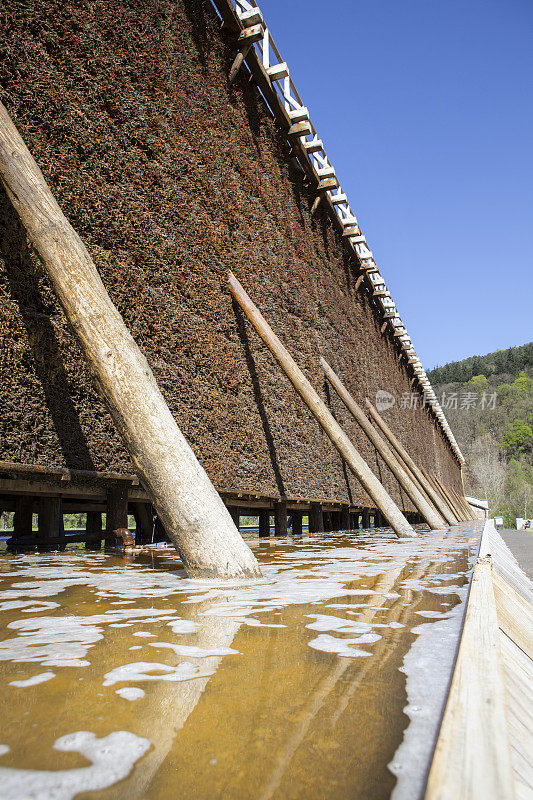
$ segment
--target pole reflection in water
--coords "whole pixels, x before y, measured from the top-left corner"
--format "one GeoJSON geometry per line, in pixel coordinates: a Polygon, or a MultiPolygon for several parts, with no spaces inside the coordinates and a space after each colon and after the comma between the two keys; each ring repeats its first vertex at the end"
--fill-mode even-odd
{"type": "Polygon", "coordinates": [[[0,556],[0,668],[4,698],[0,737],[0,781],[3,798],[49,797],[134,798],[258,798],[358,798],[413,797],[421,786],[453,662],[472,557],[482,525],[470,522],[449,532],[425,533],[413,542],[380,532],[360,532],[253,543],[265,577],[254,583],[222,583],[186,579],[174,551],[159,549],[136,555],[128,561],[116,556],[77,551],[43,555],[0,556]]]}

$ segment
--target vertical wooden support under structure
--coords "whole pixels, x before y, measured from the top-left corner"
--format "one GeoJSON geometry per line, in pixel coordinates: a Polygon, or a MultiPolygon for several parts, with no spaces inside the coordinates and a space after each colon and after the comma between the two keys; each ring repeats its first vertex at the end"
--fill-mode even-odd
{"type": "Polygon", "coordinates": [[[33,496],[16,496],[15,502],[14,523],[14,532],[13,539],[17,539],[32,535],[33,511],[33,496]]]}
{"type": "Polygon", "coordinates": [[[150,503],[145,503],[139,502],[132,504],[132,508],[136,523],[136,530],[135,541],[136,545],[150,543],[152,540],[154,529],[154,525],[152,507],[150,503]]]}
{"type": "Polygon", "coordinates": [[[40,497],[39,501],[38,522],[38,533],[43,539],[60,536],[62,529],[61,519],[62,513],[60,497],[40,497]]]}
{"type": "Polygon", "coordinates": [[[287,536],[287,502],[283,499],[275,503],[274,512],[274,522],[275,536],[287,536]]]}
{"type": "Polygon", "coordinates": [[[104,535],[102,525],[102,512],[98,511],[88,511],[86,515],[86,534],[91,535],[100,536],[90,541],[85,541],[85,550],[100,550],[102,541],[104,535]]]}
{"type": "Polygon", "coordinates": [[[267,509],[261,509],[259,512],[259,538],[266,538],[270,536],[270,511],[267,509]]]}
{"type": "Polygon", "coordinates": [[[302,534],[303,516],[303,512],[299,511],[292,511],[292,536],[301,536],[302,534]]]}
{"type": "Polygon", "coordinates": [[[346,530],[350,530],[350,512],[348,506],[343,506],[341,512],[341,530],[345,531],[346,530]]]}
{"type": "Polygon", "coordinates": [[[117,529],[128,529],[128,485],[125,483],[118,483],[108,488],[107,493],[106,530],[108,535],[113,533],[117,529]]]}
{"type": "Polygon", "coordinates": [[[362,514],[362,528],[367,530],[370,526],[370,514],[368,510],[369,509],[363,509],[362,514]]]}
{"type": "Polygon", "coordinates": [[[309,533],[320,533],[324,532],[324,521],[322,508],[320,504],[313,503],[310,507],[309,514],[309,533]]]}
{"type": "Polygon", "coordinates": [[[348,466],[358,479],[365,490],[380,509],[398,536],[407,537],[418,536],[355,447],[316,391],[273,331],[234,275],[229,271],[229,284],[230,292],[270,351],[298,394],[348,466]]]}

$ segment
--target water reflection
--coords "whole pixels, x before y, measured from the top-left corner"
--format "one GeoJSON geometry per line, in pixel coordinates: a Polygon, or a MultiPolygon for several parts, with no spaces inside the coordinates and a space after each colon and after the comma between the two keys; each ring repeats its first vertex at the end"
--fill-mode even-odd
{"type": "Polygon", "coordinates": [[[92,788],[90,798],[215,798],[388,798],[410,755],[398,749],[409,724],[403,749],[428,738],[428,725],[435,727],[435,692],[445,693],[446,673],[426,701],[428,721],[407,695],[404,658],[434,630],[456,639],[467,570],[481,527],[475,523],[452,532],[427,534],[414,542],[376,533],[330,535],[254,544],[265,578],[253,584],[226,584],[186,579],[173,550],[146,552],[126,559],[95,553],[4,556],[0,568],[0,667],[5,701],[0,736],[0,781],[9,788],[5,798],[28,797],[28,781],[47,787],[48,773],[54,771],[54,791],[65,800],[92,788]],[[106,763],[103,752],[114,754],[106,763]]]}

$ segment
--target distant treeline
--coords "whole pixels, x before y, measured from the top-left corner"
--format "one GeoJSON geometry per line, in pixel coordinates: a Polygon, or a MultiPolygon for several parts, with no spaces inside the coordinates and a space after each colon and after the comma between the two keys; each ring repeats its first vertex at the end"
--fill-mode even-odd
{"type": "Polygon", "coordinates": [[[533,371],[533,342],[524,345],[498,351],[481,356],[473,356],[461,361],[453,362],[437,367],[427,374],[432,384],[464,383],[477,375],[484,375],[488,378],[494,375],[506,374],[517,375],[520,370],[533,371]]]}

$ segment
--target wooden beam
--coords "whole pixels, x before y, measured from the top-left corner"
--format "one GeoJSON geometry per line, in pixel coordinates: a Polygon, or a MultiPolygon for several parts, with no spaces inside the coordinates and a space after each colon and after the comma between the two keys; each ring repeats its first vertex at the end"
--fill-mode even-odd
{"type": "Polygon", "coordinates": [[[0,176],[5,189],[41,261],[73,330],[117,428],[123,438],[135,468],[182,559],[189,575],[208,577],[258,577],[261,571],[250,549],[236,530],[224,505],[179,428],[162,395],[149,366],[108,295],[89,253],[61,210],[3,105],[0,104],[0,176]]]}
{"type": "Polygon", "coordinates": [[[385,517],[399,536],[413,537],[417,535],[396,505],[360,455],[316,391],[311,385],[249,297],[235,276],[229,272],[229,285],[232,296],[240,305],[248,319],[267,346],[295,389],[347,464],[359,480],[367,492],[382,511],[385,517]]]}
{"type": "Polygon", "coordinates": [[[443,503],[442,499],[431,485],[395,435],[367,398],[365,398],[365,403],[373,420],[374,420],[394,450],[398,459],[402,465],[410,470],[410,477],[415,478],[424,489],[432,503],[446,522],[451,525],[456,524],[457,520],[446,503],[443,503]]]}
{"type": "Polygon", "coordinates": [[[442,529],[446,524],[438,512],[423,496],[403,467],[395,454],[384,439],[370,422],[363,411],[324,358],[320,358],[320,363],[326,377],[331,385],[391,471],[430,527],[435,530],[442,529]]]}

